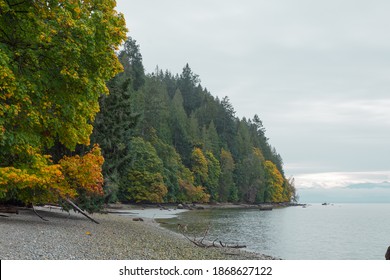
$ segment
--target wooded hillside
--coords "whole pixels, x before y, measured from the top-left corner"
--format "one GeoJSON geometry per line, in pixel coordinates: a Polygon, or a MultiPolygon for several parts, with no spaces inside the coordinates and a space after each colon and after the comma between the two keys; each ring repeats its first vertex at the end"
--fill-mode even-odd
{"type": "Polygon", "coordinates": [[[111,95],[101,97],[100,104],[101,111],[96,118],[92,141],[100,145],[105,161],[103,168],[107,199],[129,202],[206,202],[210,201],[258,203],[265,202],[288,202],[295,198],[295,190],[292,182],[284,177],[282,158],[269,143],[265,135],[265,129],[257,114],[250,119],[236,117],[234,109],[227,96],[220,99],[214,96],[202,85],[198,76],[193,72],[188,64],[184,67],[182,73],[176,75],[156,68],[155,72],[148,74],[144,72],[140,48],[134,39],[128,38],[123,49],[119,54],[119,59],[124,67],[124,72],[119,74],[107,84],[111,95]]]}
{"type": "Polygon", "coordinates": [[[67,1],[32,1],[0,0],[0,204],[33,205],[51,203],[66,205],[71,199],[83,209],[92,212],[100,208],[104,201],[141,202],[281,202],[293,200],[296,192],[291,181],[285,178],[281,158],[269,143],[260,118],[256,115],[251,119],[238,119],[228,97],[216,98],[201,85],[199,77],[186,64],[181,74],[174,74],[158,69],[153,73],[145,73],[140,49],[135,40],[127,37],[123,15],[115,12],[115,0],[67,1]]]}

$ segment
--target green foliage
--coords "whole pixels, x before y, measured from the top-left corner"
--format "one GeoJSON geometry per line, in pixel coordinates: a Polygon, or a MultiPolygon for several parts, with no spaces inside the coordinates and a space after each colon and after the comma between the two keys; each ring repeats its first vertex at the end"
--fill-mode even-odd
{"type": "Polygon", "coordinates": [[[181,202],[202,202],[204,203],[209,201],[210,195],[205,192],[205,188],[201,186],[195,186],[194,182],[194,178],[192,173],[189,169],[184,167],[180,170],[179,181],[179,188],[180,192],[178,196],[178,201],[181,202]]]}
{"type": "Polygon", "coordinates": [[[181,161],[180,155],[176,151],[173,146],[169,145],[165,143],[159,139],[155,139],[157,140],[153,143],[159,158],[163,161],[163,177],[165,185],[167,186],[168,192],[166,199],[167,202],[176,202],[177,199],[180,193],[179,188],[180,190],[179,182],[182,178],[181,177],[181,171],[185,168],[181,161]]]}
{"type": "Polygon", "coordinates": [[[201,101],[201,90],[198,86],[200,82],[198,75],[194,74],[191,69],[187,63],[183,70],[183,71],[179,78],[177,83],[178,87],[182,94],[183,98],[183,104],[186,114],[189,115],[200,105],[201,101]]]}
{"type": "Polygon", "coordinates": [[[163,176],[163,163],[151,143],[145,141],[139,137],[135,137],[130,141],[131,149],[129,156],[131,160],[131,163],[127,171],[128,173],[127,178],[121,186],[121,196],[125,201],[134,202],[163,202],[164,198],[167,193],[167,188],[164,183],[163,176]]]}
{"type": "Polygon", "coordinates": [[[199,148],[194,148],[192,153],[191,156],[191,170],[194,174],[195,182],[198,185],[204,185],[204,184],[208,179],[208,162],[201,149],[199,148]]]}
{"type": "Polygon", "coordinates": [[[233,178],[233,173],[235,169],[235,164],[232,155],[229,151],[222,149],[221,152],[220,158],[221,174],[219,178],[219,187],[218,191],[219,201],[224,202],[229,201],[234,202],[238,201],[238,190],[233,178]]]}
{"type": "Polygon", "coordinates": [[[73,152],[78,144],[88,145],[95,115],[99,110],[98,97],[108,92],[105,82],[119,72],[122,68],[116,56],[115,51],[125,38],[126,29],[123,16],[115,11],[115,0],[67,1],[63,0],[53,1],[34,1],[0,0],[0,157],[1,195],[4,199],[15,198],[25,203],[40,203],[55,202],[64,197],[77,195],[72,184],[65,180],[59,166],[44,154],[57,143],[73,152]]]}
{"type": "Polygon", "coordinates": [[[123,50],[119,54],[119,59],[123,66],[127,77],[129,79],[128,83],[131,84],[133,90],[136,91],[144,85],[145,81],[145,76],[144,69],[142,61],[142,56],[140,52],[140,47],[132,37],[128,37],[124,45],[123,50]]]}
{"type": "MultiPolygon", "coordinates": [[[[221,99],[215,98],[201,86],[199,78],[187,64],[180,75],[173,75],[168,71],[164,72],[157,67],[152,74],[144,74],[139,47],[133,39],[129,38],[119,56],[125,70],[108,83],[111,96],[101,98],[101,112],[95,122],[94,140],[101,145],[106,161],[103,169],[106,178],[105,191],[109,199],[115,198],[115,192],[119,188],[119,198],[124,201],[153,202],[163,201],[168,202],[205,202],[209,201],[257,203],[267,201],[289,200],[295,192],[293,186],[284,179],[281,159],[265,136],[265,130],[259,117],[255,115],[253,119],[238,119],[228,97],[221,99]],[[281,198],[275,187],[268,187],[267,183],[265,162],[271,162],[283,178],[281,198]]],[[[272,170],[273,177],[277,172],[272,170]]]]}
{"type": "Polygon", "coordinates": [[[252,203],[268,201],[276,202],[295,200],[294,181],[284,179],[282,158],[268,142],[261,119],[256,115],[251,119],[238,119],[228,97],[216,99],[200,84],[200,80],[187,63],[179,76],[156,68],[155,73],[145,74],[139,44],[129,36],[119,54],[114,53],[126,38],[126,30],[123,16],[115,11],[115,0],[0,1],[0,201],[13,200],[27,204],[57,202],[70,197],[91,213],[98,209],[103,201],[160,202],[178,202],[238,201],[252,203]]]}
{"type": "Polygon", "coordinates": [[[207,191],[210,196],[211,200],[216,201],[218,201],[218,195],[219,179],[221,174],[221,170],[220,163],[215,157],[212,152],[206,152],[207,163],[208,171],[208,175],[205,184],[207,191]]]}
{"type": "Polygon", "coordinates": [[[251,203],[258,202],[264,202],[264,195],[263,195],[265,188],[264,169],[263,165],[264,161],[264,158],[259,148],[253,148],[252,152],[238,164],[237,169],[237,183],[241,186],[240,191],[240,199],[247,202],[251,203]]]}

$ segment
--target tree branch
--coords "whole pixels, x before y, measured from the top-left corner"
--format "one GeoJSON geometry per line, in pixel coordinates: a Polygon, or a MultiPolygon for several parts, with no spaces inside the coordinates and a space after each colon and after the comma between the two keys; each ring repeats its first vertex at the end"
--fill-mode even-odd
{"type": "Polygon", "coordinates": [[[67,198],[65,198],[65,202],[66,200],[73,208],[86,217],[92,221],[97,224],[99,224],[99,222],[94,219],[87,214],[74,203],[69,199],[67,198]]]}
{"type": "Polygon", "coordinates": [[[34,207],[34,205],[30,205],[32,206],[32,209],[36,215],[40,218],[45,221],[50,221],[46,219],[39,214],[37,212],[34,207]]]}
{"type": "Polygon", "coordinates": [[[218,243],[215,242],[219,239],[217,237],[214,241],[205,243],[205,239],[210,229],[210,224],[206,229],[203,237],[199,239],[198,240],[195,236],[194,239],[189,238],[185,233],[185,232],[182,228],[178,228],[180,229],[183,236],[192,243],[197,246],[203,248],[209,248],[213,247],[218,248],[229,248],[240,249],[248,247],[245,245],[230,245],[221,241],[218,243]]]}

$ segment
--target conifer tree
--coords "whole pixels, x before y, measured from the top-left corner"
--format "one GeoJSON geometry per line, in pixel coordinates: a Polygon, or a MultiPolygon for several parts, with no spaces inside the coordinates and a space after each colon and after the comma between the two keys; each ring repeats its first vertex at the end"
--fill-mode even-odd
{"type": "Polygon", "coordinates": [[[233,177],[233,173],[235,169],[235,165],[234,160],[231,153],[225,149],[221,149],[220,161],[221,169],[221,174],[219,178],[219,186],[218,193],[219,201],[223,202],[232,201],[238,201],[238,196],[237,187],[234,181],[233,177]]]}
{"type": "Polygon", "coordinates": [[[105,162],[103,166],[103,172],[105,180],[104,187],[107,201],[116,201],[118,190],[126,180],[122,179],[127,177],[128,167],[130,163],[130,140],[135,132],[135,128],[141,116],[138,106],[133,106],[137,101],[136,95],[140,93],[134,90],[144,84],[144,79],[142,61],[138,46],[133,39],[129,37],[125,43],[125,47],[119,54],[120,59],[123,64],[125,71],[119,74],[107,83],[110,93],[108,96],[101,96],[100,101],[100,111],[97,115],[94,125],[94,131],[91,137],[93,143],[98,143],[102,149],[102,153],[105,158],[105,162]],[[133,86],[136,82],[137,86],[133,86]]]}
{"type": "Polygon", "coordinates": [[[124,182],[121,185],[120,196],[124,201],[133,202],[163,202],[168,191],[163,179],[163,163],[151,143],[144,141],[141,137],[136,137],[131,140],[130,145],[131,147],[129,155],[131,164],[127,168],[127,177],[123,178],[124,182]]]}

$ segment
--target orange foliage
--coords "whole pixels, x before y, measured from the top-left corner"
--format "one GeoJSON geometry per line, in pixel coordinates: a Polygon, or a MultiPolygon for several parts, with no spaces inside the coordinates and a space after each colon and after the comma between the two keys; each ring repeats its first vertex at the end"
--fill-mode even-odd
{"type": "Polygon", "coordinates": [[[77,193],[69,187],[58,164],[52,164],[51,160],[46,156],[35,154],[30,150],[32,160],[31,164],[28,168],[24,167],[17,168],[13,167],[6,167],[0,168],[0,198],[16,199],[27,204],[32,203],[54,203],[58,201],[58,197],[74,197],[77,193]]]}
{"type": "Polygon", "coordinates": [[[62,198],[76,198],[80,190],[85,190],[87,195],[103,195],[103,177],[101,172],[101,168],[104,160],[101,154],[99,146],[95,146],[90,152],[83,156],[64,157],[58,164],[53,164],[49,156],[44,156],[34,153],[34,149],[29,149],[27,152],[31,158],[31,165],[27,167],[23,166],[18,168],[12,167],[6,167],[0,168],[0,199],[15,199],[27,204],[52,203],[56,203],[62,198]]]}
{"type": "Polygon", "coordinates": [[[70,157],[65,157],[60,160],[59,164],[67,182],[72,188],[81,189],[85,190],[88,195],[103,195],[103,183],[102,166],[104,159],[101,154],[101,150],[99,146],[95,145],[91,151],[85,155],[81,157],[78,155],[70,157]]]}
{"type": "Polygon", "coordinates": [[[188,168],[182,167],[178,175],[179,193],[178,197],[177,197],[179,201],[186,202],[209,202],[210,195],[205,192],[205,188],[201,186],[195,186],[194,182],[194,178],[193,174],[188,168]]]}

